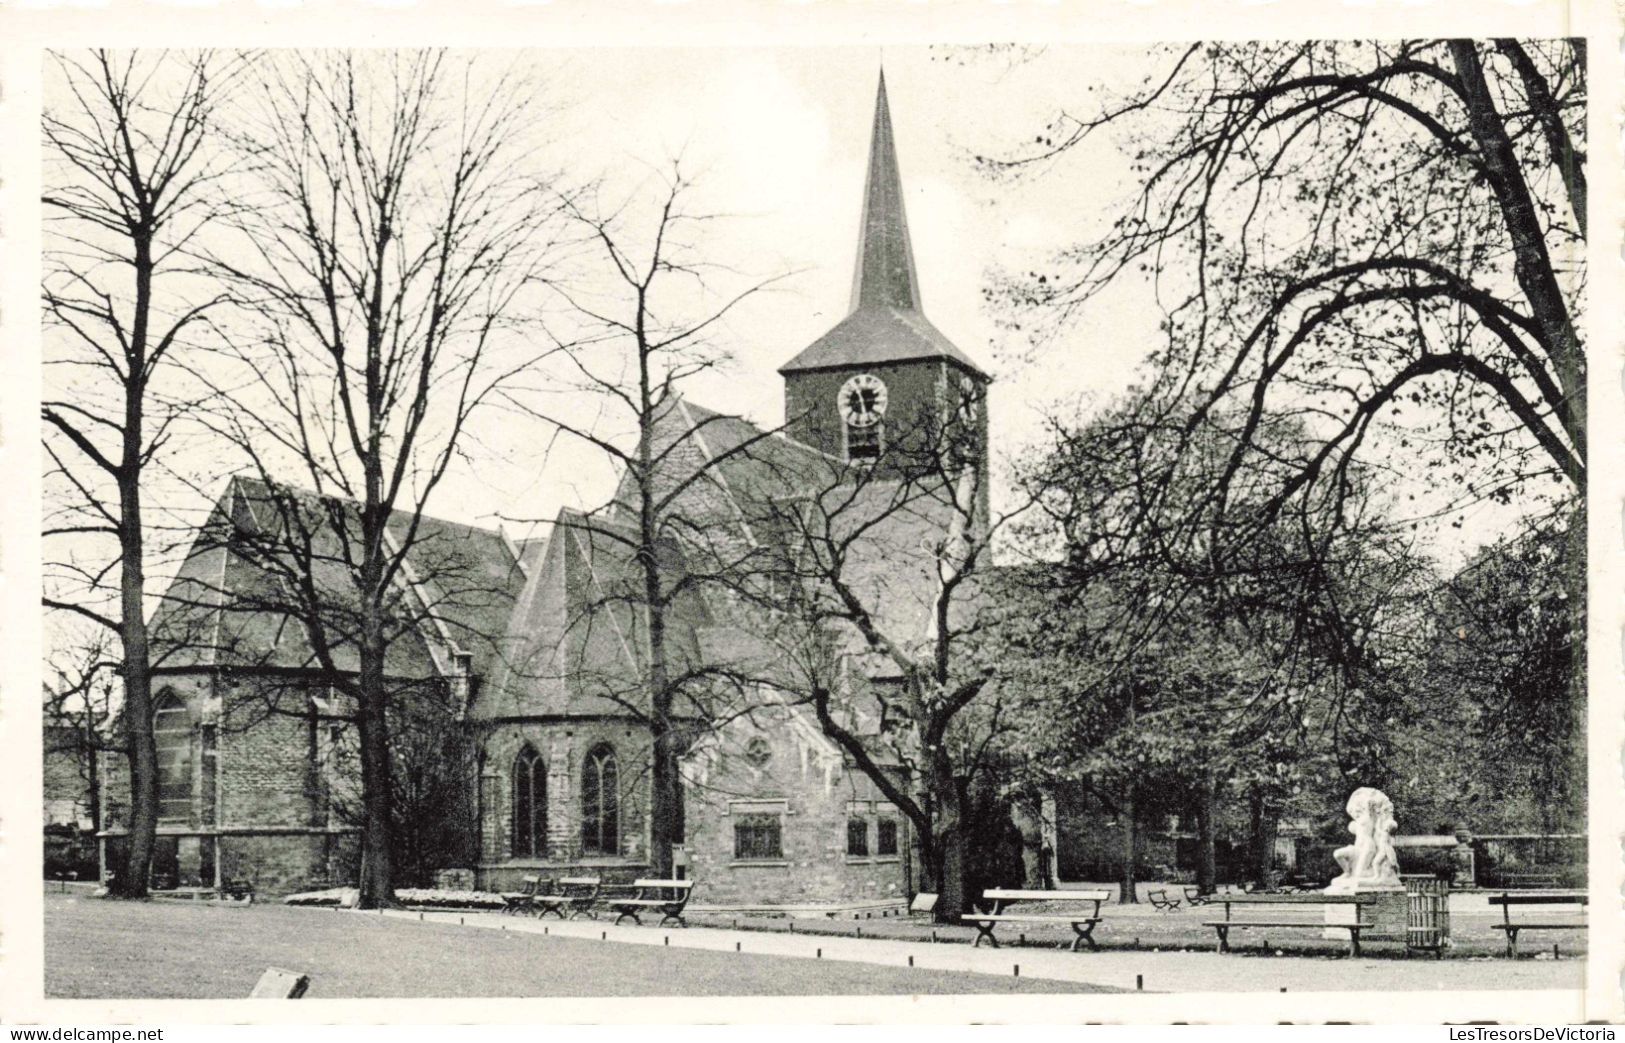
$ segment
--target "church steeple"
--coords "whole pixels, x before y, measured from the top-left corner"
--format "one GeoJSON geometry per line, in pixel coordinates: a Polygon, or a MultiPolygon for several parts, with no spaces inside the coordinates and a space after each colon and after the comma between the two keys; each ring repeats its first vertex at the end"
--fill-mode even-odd
{"type": "Polygon", "coordinates": [[[919,288],[907,223],[898,161],[886,91],[883,69],[879,77],[850,306],[850,312],[865,307],[888,307],[911,311],[921,310],[919,288]]]}
{"type": "Polygon", "coordinates": [[[905,211],[902,184],[884,73],[878,83],[865,179],[849,311],[838,323],[780,367],[785,383],[786,434],[834,457],[899,477],[942,450],[941,436],[952,426],[961,458],[973,458],[986,475],[987,416],[982,406],[989,377],[925,317],[905,211]],[[959,447],[959,440],[968,434],[969,444],[959,447]]]}
{"type": "Polygon", "coordinates": [[[981,380],[988,379],[978,366],[925,318],[906,217],[898,158],[884,75],[881,71],[877,91],[849,312],[835,327],[780,367],[782,374],[919,360],[946,360],[981,380]]]}

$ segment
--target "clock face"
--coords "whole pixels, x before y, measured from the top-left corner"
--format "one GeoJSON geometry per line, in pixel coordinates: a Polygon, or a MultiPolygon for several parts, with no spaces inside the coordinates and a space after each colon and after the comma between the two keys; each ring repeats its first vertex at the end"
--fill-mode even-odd
{"type": "Polygon", "coordinates": [[[884,383],[871,374],[859,374],[848,380],[838,394],[838,407],[847,424],[860,428],[872,427],[882,419],[887,405],[887,392],[884,383]]]}

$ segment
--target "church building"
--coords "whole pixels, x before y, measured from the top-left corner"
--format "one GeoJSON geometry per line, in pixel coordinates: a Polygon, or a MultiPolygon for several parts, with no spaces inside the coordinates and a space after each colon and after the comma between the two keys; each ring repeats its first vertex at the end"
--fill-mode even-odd
{"type": "MultiPolygon", "coordinates": [[[[466,792],[448,826],[464,836],[445,866],[482,890],[513,889],[524,876],[594,875],[625,881],[646,873],[650,864],[651,734],[633,694],[645,665],[638,612],[602,609],[604,591],[624,581],[633,563],[613,527],[625,521],[613,502],[596,511],[562,510],[543,538],[515,543],[503,533],[426,518],[401,595],[425,620],[390,652],[390,679],[450,707],[469,751],[466,792]],[[479,581],[450,583],[452,573],[479,581]]],[[[233,555],[233,539],[266,524],[263,484],[233,479],[154,618],[155,640],[175,645],[154,668],[161,804],[159,868],[166,879],[205,886],[246,879],[268,894],[353,881],[359,832],[345,812],[355,779],[342,708],[319,680],[299,629],[244,593],[271,580],[233,555]]],[[[985,505],[988,419],[982,408],[989,376],[925,317],[905,212],[902,182],[883,75],[877,94],[848,315],[782,365],[786,424],[775,434],[675,396],[666,412],[672,439],[692,442],[667,456],[673,468],[706,467],[691,494],[690,516],[747,542],[769,539],[744,522],[753,506],[802,495],[798,477],[862,471],[868,480],[902,480],[952,414],[969,421],[963,463],[975,469],[985,505]]],[[[840,907],[906,901],[919,875],[908,822],[787,688],[762,680],[749,688],[749,710],[697,731],[679,762],[683,812],[674,870],[695,880],[695,905],[840,907]]],[[[746,608],[705,595],[671,605],[668,644],[687,666],[732,653],[746,608]]],[[[898,625],[927,632],[928,578],[935,574],[924,539],[914,532],[870,556],[869,567],[894,584],[898,625]]],[[[884,727],[872,688],[886,679],[854,664],[842,717],[857,732],[884,727]]],[[[108,758],[103,856],[124,842],[128,785],[121,758],[108,758]]]]}

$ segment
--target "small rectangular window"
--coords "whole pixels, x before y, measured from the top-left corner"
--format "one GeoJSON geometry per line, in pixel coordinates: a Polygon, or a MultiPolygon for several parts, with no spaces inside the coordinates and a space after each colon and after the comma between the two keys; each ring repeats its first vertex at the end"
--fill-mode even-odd
{"type": "Polygon", "coordinates": [[[881,818],[877,824],[877,856],[894,856],[898,854],[898,824],[895,818],[881,818]]]}
{"type": "Polygon", "coordinates": [[[847,856],[865,856],[869,855],[868,840],[868,824],[867,819],[859,817],[852,817],[848,819],[847,836],[847,856]]]}
{"type": "Polygon", "coordinates": [[[737,817],[734,824],[735,847],[735,860],[782,860],[782,834],[780,817],[775,814],[745,814],[737,817]]]}

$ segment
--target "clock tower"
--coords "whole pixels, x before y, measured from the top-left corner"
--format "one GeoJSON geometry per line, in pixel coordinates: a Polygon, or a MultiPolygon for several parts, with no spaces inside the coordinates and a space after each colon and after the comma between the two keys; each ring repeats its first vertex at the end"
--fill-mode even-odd
{"type": "Polygon", "coordinates": [[[897,156],[883,72],[879,81],[849,312],[842,321],[778,369],[785,379],[786,432],[791,438],[854,464],[901,475],[926,458],[949,452],[979,468],[985,496],[987,425],[985,402],[989,376],[927,320],[921,308],[919,286],[906,219],[897,156]]]}

